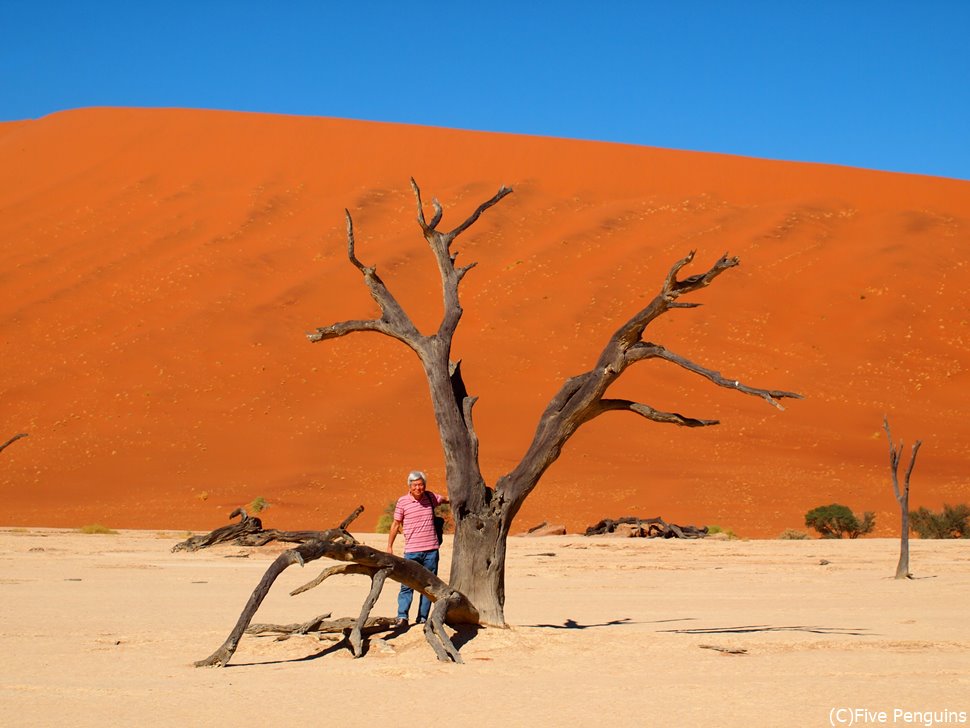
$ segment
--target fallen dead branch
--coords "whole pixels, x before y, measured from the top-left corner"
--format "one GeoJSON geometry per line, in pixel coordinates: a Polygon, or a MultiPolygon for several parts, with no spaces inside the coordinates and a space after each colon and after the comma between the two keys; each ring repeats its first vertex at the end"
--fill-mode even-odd
{"type": "MultiPolygon", "coordinates": [[[[389,620],[371,619],[370,612],[378,599],[387,578],[409,586],[430,599],[435,604],[424,628],[424,634],[439,660],[462,663],[462,659],[445,629],[446,622],[454,621],[466,624],[479,623],[478,611],[465,595],[451,587],[418,563],[358,543],[345,528],[363,511],[362,505],[337,528],[325,531],[297,532],[304,535],[300,545],[279,555],[270,565],[251,595],[236,624],[223,644],[209,657],[194,664],[198,667],[227,665],[264,598],[279,575],[293,563],[302,565],[325,556],[345,563],[325,569],[318,577],[290,593],[295,595],[317,586],[332,575],[365,574],[371,578],[371,588],[356,619],[334,620],[333,627],[343,630],[349,627],[347,638],[354,657],[363,656],[363,636],[374,631],[386,631],[392,624],[389,620]]],[[[270,626],[280,633],[304,633],[311,630],[320,632],[326,616],[296,625],[270,626]]]]}
{"type": "Polygon", "coordinates": [[[732,648],[709,644],[701,644],[697,647],[704,649],[714,650],[723,654],[738,655],[742,655],[747,654],[747,649],[741,648],[732,648]]]}
{"type": "Polygon", "coordinates": [[[302,543],[315,539],[329,539],[334,536],[339,536],[363,511],[363,506],[358,506],[337,528],[324,531],[283,531],[276,529],[264,529],[260,518],[248,515],[244,508],[238,508],[228,515],[230,519],[241,516],[240,522],[218,528],[205,535],[193,536],[177,544],[172,548],[173,552],[185,550],[194,551],[222,543],[229,543],[242,546],[260,547],[274,541],[297,543],[302,543]]]}
{"type": "MultiPolygon", "coordinates": [[[[328,619],[332,615],[328,613],[314,618],[306,622],[282,625],[276,624],[252,624],[244,632],[248,635],[275,635],[277,640],[284,640],[295,635],[313,635],[338,634],[347,639],[357,625],[357,620],[349,617],[334,619],[328,619]]],[[[367,636],[377,633],[391,631],[398,627],[396,619],[385,617],[370,617],[361,628],[361,634],[367,636]]]]}
{"type": "Polygon", "coordinates": [[[586,536],[620,533],[629,537],[654,538],[679,538],[694,539],[706,537],[708,533],[707,527],[698,527],[690,525],[683,526],[665,522],[661,517],[651,518],[624,517],[616,519],[603,519],[596,524],[587,528],[585,532],[586,536]]]}

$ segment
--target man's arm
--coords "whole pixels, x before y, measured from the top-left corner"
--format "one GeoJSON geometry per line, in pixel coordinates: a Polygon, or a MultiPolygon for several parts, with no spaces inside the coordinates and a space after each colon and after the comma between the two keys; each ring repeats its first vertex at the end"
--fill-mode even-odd
{"type": "Polygon", "coordinates": [[[403,521],[393,520],[390,528],[386,552],[393,554],[393,544],[396,537],[403,525],[403,521]]]}

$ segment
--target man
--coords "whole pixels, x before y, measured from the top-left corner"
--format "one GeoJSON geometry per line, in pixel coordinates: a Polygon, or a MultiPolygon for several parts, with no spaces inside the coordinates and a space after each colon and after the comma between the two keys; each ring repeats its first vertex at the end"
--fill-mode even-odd
{"type": "MultiPolygon", "coordinates": [[[[404,531],[404,558],[418,562],[431,572],[437,574],[439,559],[439,542],[434,526],[434,508],[438,505],[449,502],[447,497],[434,494],[426,489],[426,476],[424,472],[415,470],[408,474],[408,493],[397,500],[388,540],[387,553],[393,553],[393,544],[398,533],[404,531]]],[[[413,589],[402,583],[399,595],[397,620],[399,625],[406,626],[413,597],[413,589]]],[[[419,602],[417,624],[425,623],[429,615],[431,603],[427,596],[422,595],[419,602]]]]}

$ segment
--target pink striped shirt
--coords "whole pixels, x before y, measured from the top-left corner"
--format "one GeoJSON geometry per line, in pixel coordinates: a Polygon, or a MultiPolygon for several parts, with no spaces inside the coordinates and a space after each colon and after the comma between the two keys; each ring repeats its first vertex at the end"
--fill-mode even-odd
{"type": "Polygon", "coordinates": [[[442,502],[442,497],[427,490],[417,502],[409,493],[397,499],[393,520],[403,522],[403,530],[405,541],[404,552],[409,553],[436,550],[439,546],[434,528],[432,501],[436,507],[442,502]]]}

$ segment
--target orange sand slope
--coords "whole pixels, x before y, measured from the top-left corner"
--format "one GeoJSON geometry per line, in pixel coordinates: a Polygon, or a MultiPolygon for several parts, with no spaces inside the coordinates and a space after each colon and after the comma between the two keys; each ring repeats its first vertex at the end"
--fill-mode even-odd
{"type": "Polygon", "coordinates": [[[675,522],[724,525],[746,536],[770,536],[801,523],[807,509],[834,501],[877,512],[878,534],[898,529],[881,418],[888,413],[897,438],[924,441],[913,479],[912,506],[969,501],[970,426],[968,422],[970,182],[618,145],[325,119],[182,110],[87,109],[0,126],[0,353],[0,443],[19,431],[31,434],[0,454],[4,525],[207,528],[222,524],[231,508],[261,495],[272,504],[265,521],[281,528],[327,527],[362,502],[364,529],[403,488],[404,472],[420,466],[443,488],[443,462],[423,377],[412,351],[384,337],[357,335],[311,345],[303,333],[339,320],[373,317],[376,308],[346,256],[343,208],[355,216],[358,257],[378,270],[424,331],[436,328],[441,305],[437,272],[417,226],[409,176],[445,206],[444,226],[457,224],[504,183],[516,189],[459,239],[460,263],[479,262],[462,283],[464,316],[455,347],[476,405],[483,468],[490,482],[512,467],[525,450],[540,412],[565,378],[588,368],[613,330],[655,294],[671,264],[694,248],[698,257],[688,273],[703,271],[725,250],[743,261],[694,298],[704,307],[673,312],[647,331],[647,339],[750,385],[801,391],[784,412],[664,363],[642,363],[626,374],[614,393],[668,411],[723,421],[718,427],[690,429],[654,424],[628,414],[605,415],[583,427],[527,502],[516,525],[523,529],[545,519],[579,529],[605,516],[661,516],[675,522]]]}

